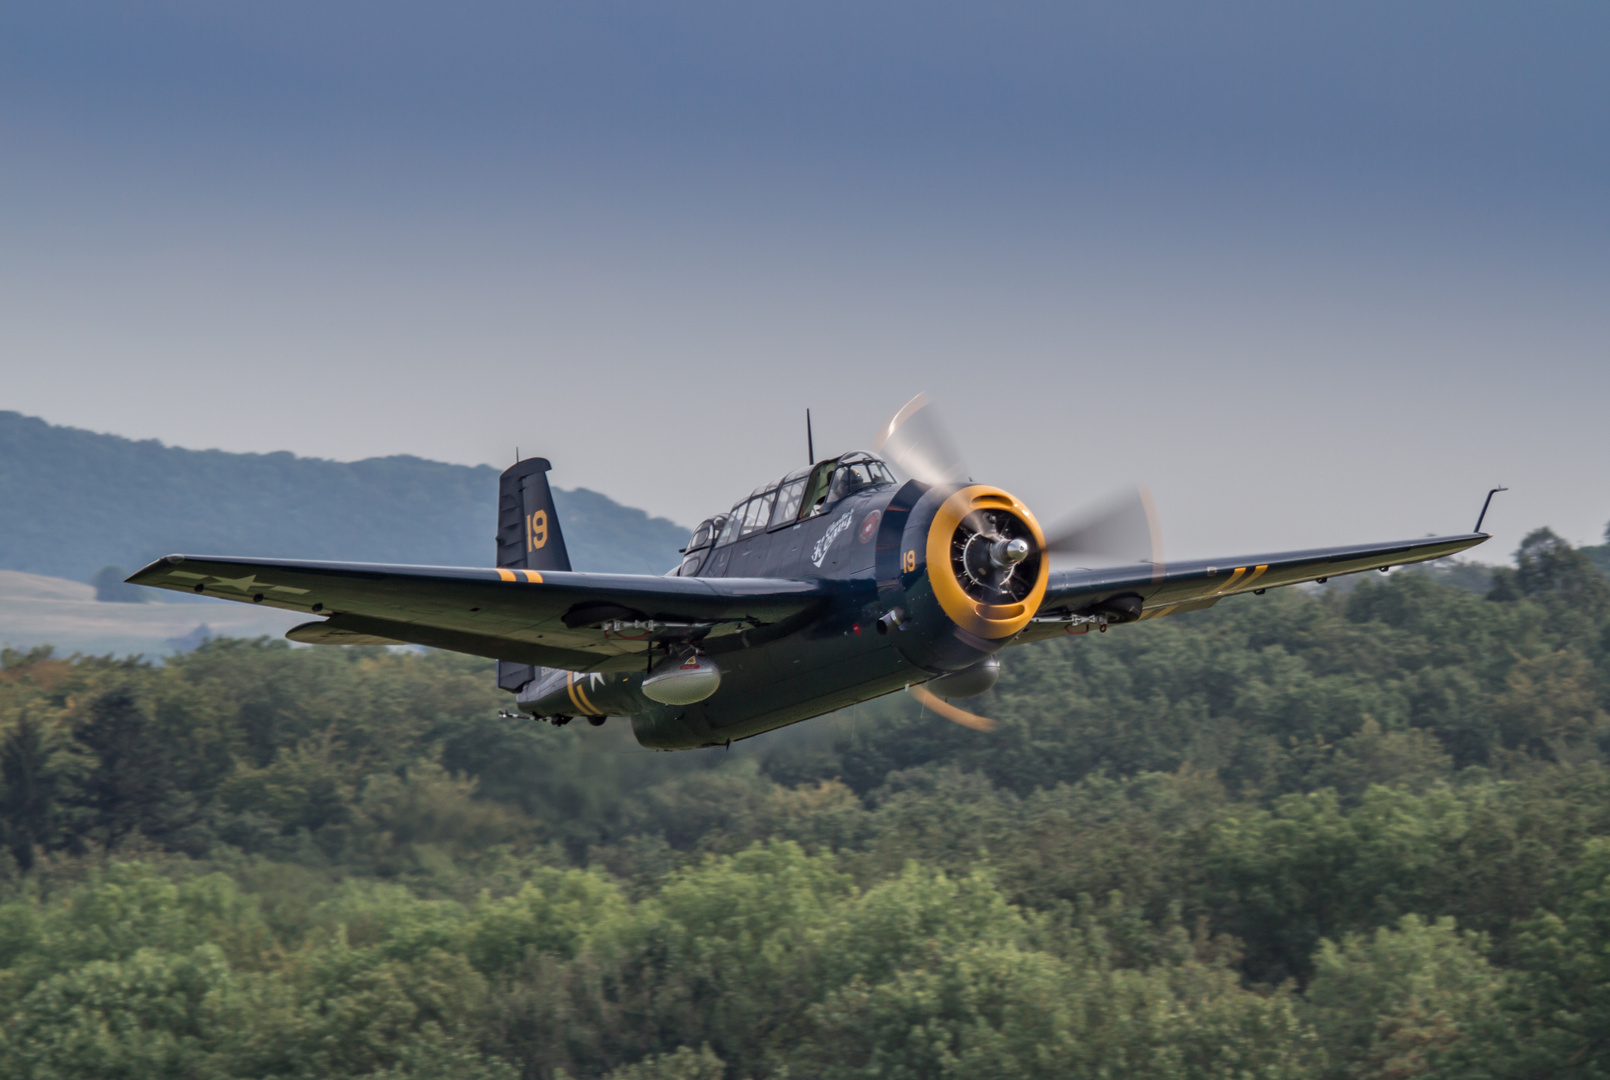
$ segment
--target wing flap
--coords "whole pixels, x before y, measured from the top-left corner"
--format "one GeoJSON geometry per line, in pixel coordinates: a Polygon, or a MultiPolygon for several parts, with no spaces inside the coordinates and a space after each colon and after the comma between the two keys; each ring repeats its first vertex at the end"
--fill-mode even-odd
{"type": "Polygon", "coordinates": [[[398,645],[409,644],[406,640],[365,632],[338,624],[331,620],[321,620],[299,624],[287,631],[284,636],[289,640],[305,644],[374,645],[398,645]]]}

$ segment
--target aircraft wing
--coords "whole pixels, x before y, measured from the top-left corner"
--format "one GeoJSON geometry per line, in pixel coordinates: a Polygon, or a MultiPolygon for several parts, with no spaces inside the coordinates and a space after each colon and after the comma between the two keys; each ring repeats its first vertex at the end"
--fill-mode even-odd
{"type": "Polygon", "coordinates": [[[1333,576],[1441,558],[1461,552],[1489,539],[1486,533],[1424,538],[1394,543],[1346,546],[1164,565],[1147,563],[1106,569],[1053,571],[1037,618],[1023,638],[1033,641],[1061,631],[1051,619],[1090,612],[1098,605],[1132,603],[1137,596],[1142,606],[1141,620],[1208,608],[1225,596],[1326,579],[1333,576]]]}
{"type": "Polygon", "coordinates": [[[300,642],[344,644],[413,643],[509,661],[580,671],[633,670],[642,664],[648,634],[668,628],[713,638],[781,624],[814,611],[829,595],[822,583],[786,579],[669,577],[524,570],[408,566],[170,555],[145,567],[127,579],[131,583],[264,605],[323,617],[292,629],[286,636],[300,642]]]}

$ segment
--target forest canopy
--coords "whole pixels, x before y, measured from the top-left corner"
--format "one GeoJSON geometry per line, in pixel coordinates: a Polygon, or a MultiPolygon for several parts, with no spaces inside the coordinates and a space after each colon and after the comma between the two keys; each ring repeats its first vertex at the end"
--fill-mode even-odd
{"type": "Polygon", "coordinates": [[[1464,569],[1396,572],[1230,600],[1210,611],[1009,652],[1000,686],[973,706],[1000,721],[989,736],[945,723],[902,695],[719,751],[659,755],[637,749],[620,719],[595,729],[500,719],[489,664],[453,655],[216,639],[165,664],[5,651],[0,668],[0,1075],[23,1077],[723,1078],[842,1077],[1610,1077],[1610,585],[1588,553],[1541,529],[1475,592],[1464,569]]]}

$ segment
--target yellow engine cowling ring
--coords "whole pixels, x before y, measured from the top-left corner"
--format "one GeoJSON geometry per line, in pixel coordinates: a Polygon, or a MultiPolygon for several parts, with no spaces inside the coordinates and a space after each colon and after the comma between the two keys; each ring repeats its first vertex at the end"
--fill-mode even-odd
{"type": "Polygon", "coordinates": [[[1049,578],[1049,562],[1043,555],[1045,540],[1042,529],[1028,508],[1004,490],[984,485],[969,485],[951,494],[938,508],[929,527],[926,542],[926,555],[929,577],[941,608],[960,627],[989,641],[1010,638],[1027,626],[1043,601],[1049,578]],[[1032,536],[1037,568],[1031,589],[1021,601],[1005,604],[990,604],[968,596],[952,564],[951,544],[957,528],[967,516],[979,510],[998,510],[1007,512],[1027,526],[1032,536]]]}
{"type": "Polygon", "coordinates": [[[969,485],[959,488],[930,489],[913,509],[901,537],[900,614],[905,621],[887,630],[899,651],[915,664],[933,673],[961,670],[992,654],[1028,625],[1043,601],[1049,577],[1048,560],[1043,556],[1044,534],[1032,512],[1008,492],[988,485],[969,485]],[[990,603],[970,595],[953,564],[952,544],[964,519],[979,510],[1003,512],[1018,520],[1032,539],[1036,565],[1026,593],[1012,603],[990,603]]]}

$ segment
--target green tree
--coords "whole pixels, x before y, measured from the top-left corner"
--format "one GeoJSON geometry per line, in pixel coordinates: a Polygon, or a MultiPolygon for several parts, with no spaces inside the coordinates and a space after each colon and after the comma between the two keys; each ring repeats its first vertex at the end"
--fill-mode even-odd
{"type": "Polygon", "coordinates": [[[176,774],[174,749],[157,729],[148,705],[131,685],[117,685],[93,697],[72,726],[72,736],[87,758],[85,766],[75,780],[72,802],[87,816],[89,836],[111,848],[136,832],[158,841],[178,839],[178,834],[199,817],[195,797],[182,787],[176,774]]]}
{"type": "Polygon", "coordinates": [[[20,868],[26,871],[32,867],[36,848],[52,846],[57,838],[60,814],[59,797],[62,777],[57,755],[49,744],[44,726],[25,711],[0,743],[0,836],[20,868]]]}
{"type": "Polygon", "coordinates": [[[1554,607],[1579,612],[1595,621],[1610,613],[1610,582],[1589,557],[1547,528],[1539,528],[1528,534],[1515,553],[1516,570],[1495,572],[1490,599],[1506,600],[1522,596],[1540,600],[1554,607]]]}
{"type": "Polygon", "coordinates": [[[1338,1078],[1403,1078],[1459,1074],[1468,1060],[1464,1044],[1497,1020],[1498,1001],[1504,989],[1503,973],[1487,963],[1485,940],[1479,935],[1459,933],[1451,917],[1429,922],[1415,915],[1406,915],[1393,927],[1380,927],[1371,934],[1350,934],[1339,942],[1324,941],[1314,961],[1314,976],[1306,995],[1307,1011],[1330,1057],[1328,1075],[1338,1078]]]}
{"type": "Polygon", "coordinates": [[[1515,1022],[1509,1034],[1511,1055],[1508,1073],[1515,1076],[1569,1076],[1592,1080],[1610,1076],[1610,840],[1594,839],[1585,846],[1580,863],[1567,875],[1558,903],[1531,922],[1520,935],[1514,991],[1506,1003],[1515,1022]]]}
{"type": "Polygon", "coordinates": [[[1066,960],[1011,945],[979,945],[944,951],[875,983],[858,976],[811,1012],[815,1030],[794,1052],[792,1073],[830,1078],[916,1077],[979,1080],[1117,1076],[1156,1078],[1309,1077],[1319,1062],[1317,1042],[1296,1015],[1294,1002],[1286,994],[1261,995],[1241,989],[1232,973],[1194,960],[1142,970],[1114,967],[1096,942],[1092,948],[1066,960]]]}
{"type": "Polygon", "coordinates": [[[678,1047],[674,1053],[648,1057],[636,1064],[625,1066],[610,1073],[605,1080],[725,1080],[727,1073],[726,1064],[705,1045],[697,1052],[686,1046],[678,1047]]]}
{"type": "Polygon", "coordinates": [[[145,948],[124,959],[94,961],[56,975],[36,986],[8,1016],[0,1042],[0,1074],[15,1077],[126,1077],[132,1080],[189,1077],[224,1077],[232,1074],[221,1057],[219,1044],[229,1040],[232,1017],[225,1001],[235,987],[227,964],[216,946],[202,946],[182,956],[145,948]]]}
{"type": "Polygon", "coordinates": [[[1600,678],[1586,658],[1575,649],[1567,648],[1518,659],[1506,677],[1504,690],[1493,696],[1491,708],[1500,744],[1507,749],[1520,750],[1535,756],[1552,756],[1563,761],[1584,755],[1597,757],[1597,745],[1610,731],[1610,717],[1601,706],[1603,691],[1600,678]]]}

